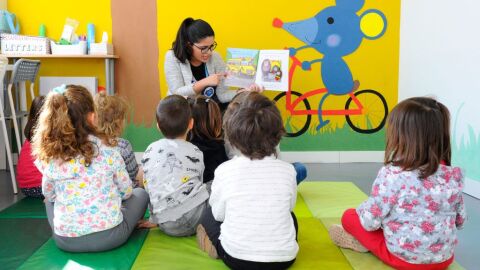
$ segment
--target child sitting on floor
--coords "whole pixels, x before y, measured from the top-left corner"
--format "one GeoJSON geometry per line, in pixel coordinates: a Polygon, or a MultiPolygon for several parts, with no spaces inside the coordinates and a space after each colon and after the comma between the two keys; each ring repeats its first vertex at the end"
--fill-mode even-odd
{"type": "Polygon", "coordinates": [[[209,189],[210,191],[211,183],[214,177],[214,171],[219,165],[228,160],[228,158],[226,154],[222,131],[222,116],[219,108],[215,101],[202,95],[198,95],[193,98],[187,98],[190,104],[194,121],[193,127],[190,133],[189,141],[196,146],[203,152],[205,168],[203,175],[203,182],[207,184],[208,191],[209,189]]]}
{"type": "Polygon", "coordinates": [[[156,111],[157,125],[165,138],[157,141],[149,145],[143,157],[142,162],[144,170],[144,186],[150,197],[150,222],[139,223],[139,227],[149,227],[158,226],[165,233],[172,236],[189,236],[195,234],[195,229],[206,206],[209,195],[205,185],[202,180],[203,170],[204,172],[203,154],[198,148],[186,140],[188,132],[193,128],[193,121],[190,106],[184,97],[177,95],[170,95],[160,101],[156,111]]]}
{"type": "Polygon", "coordinates": [[[388,119],[385,158],[385,165],[379,172],[373,184],[371,196],[357,208],[345,211],[342,218],[342,225],[334,225],[329,229],[330,237],[339,246],[361,252],[370,251],[385,263],[397,269],[446,269],[453,261],[454,248],[457,243],[457,230],[463,226],[466,217],[462,194],[463,185],[463,176],[459,167],[451,167],[450,122],[448,109],[442,104],[430,98],[416,97],[401,102],[391,112],[388,119]]]}
{"type": "Polygon", "coordinates": [[[145,212],[148,201],[148,194],[141,188],[133,189],[121,155],[113,148],[106,145],[98,136],[95,125],[95,111],[93,99],[89,91],[82,86],[72,85],[63,85],[52,90],[48,95],[44,104],[33,139],[33,152],[37,159],[36,164],[43,176],[42,187],[48,219],[53,231],[53,238],[59,248],[71,252],[95,252],[109,250],[119,246],[126,241],[145,212]]]}
{"type": "Polygon", "coordinates": [[[110,96],[105,93],[105,90],[97,94],[94,99],[97,115],[97,128],[109,145],[115,147],[120,153],[124,161],[130,178],[135,187],[142,186],[141,180],[143,172],[138,165],[131,145],[129,141],[120,137],[124,129],[128,111],[128,104],[123,98],[116,96],[110,96]]]}
{"type": "Polygon", "coordinates": [[[42,175],[33,163],[35,159],[32,155],[31,146],[32,137],[37,124],[38,118],[45,99],[45,96],[39,96],[34,98],[31,105],[27,123],[24,130],[24,134],[26,139],[22,146],[18,160],[17,171],[17,179],[20,189],[26,197],[43,198],[41,190],[42,180],[42,175]]]}
{"type": "Polygon", "coordinates": [[[296,203],[297,192],[296,173],[292,165],[277,158],[276,149],[285,131],[280,113],[274,103],[264,96],[255,92],[244,94],[242,102],[229,106],[224,117],[224,127],[226,136],[232,145],[240,154],[220,165],[216,170],[209,202],[210,206],[204,213],[200,224],[197,229],[197,240],[200,248],[214,258],[221,258],[227,266],[233,269],[285,269],[294,263],[299,248],[296,239],[298,228],[295,216],[292,212],[296,203]]]}

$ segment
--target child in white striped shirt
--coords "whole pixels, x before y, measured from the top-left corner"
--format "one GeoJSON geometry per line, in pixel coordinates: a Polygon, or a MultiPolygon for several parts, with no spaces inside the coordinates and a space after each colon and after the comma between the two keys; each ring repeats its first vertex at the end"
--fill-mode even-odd
{"type": "Polygon", "coordinates": [[[295,168],[290,164],[277,159],[276,147],[285,131],[280,114],[274,103],[261,94],[252,92],[242,95],[241,102],[233,102],[224,115],[224,126],[226,137],[234,148],[241,154],[222,164],[216,169],[208,208],[204,213],[197,229],[197,240],[200,248],[214,258],[221,258],[228,267],[235,269],[285,269],[294,263],[299,248],[296,239],[298,228],[293,209],[296,203],[297,185],[295,168]]]}

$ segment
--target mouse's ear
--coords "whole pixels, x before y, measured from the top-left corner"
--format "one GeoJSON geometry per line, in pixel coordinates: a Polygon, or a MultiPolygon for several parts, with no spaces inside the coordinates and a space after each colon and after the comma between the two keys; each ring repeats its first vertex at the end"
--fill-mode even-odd
{"type": "Polygon", "coordinates": [[[376,9],[369,9],[364,12],[360,17],[360,28],[365,38],[373,40],[381,37],[385,33],[387,26],[387,21],[385,15],[380,11],[376,9]]]}
{"type": "Polygon", "coordinates": [[[336,6],[356,12],[360,10],[363,7],[365,0],[336,0],[336,6]]]}

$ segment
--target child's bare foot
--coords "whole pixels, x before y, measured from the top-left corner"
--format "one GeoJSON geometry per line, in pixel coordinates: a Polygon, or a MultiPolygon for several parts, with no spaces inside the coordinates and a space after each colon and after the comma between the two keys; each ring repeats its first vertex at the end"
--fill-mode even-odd
{"type": "Polygon", "coordinates": [[[214,247],[206,232],[202,224],[198,225],[196,231],[197,243],[199,247],[202,251],[207,252],[210,257],[214,259],[218,259],[218,255],[215,246],[214,247]]]}
{"type": "Polygon", "coordinates": [[[147,220],[143,220],[143,219],[137,222],[137,228],[153,228],[157,227],[157,224],[150,222],[147,220]]]}
{"type": "Polygon", "coordinates": [[[368,252],[368,249],[367,249],[356,239],[343,228],[342,225],[337,224],[330,226],[329,231],[329,233],[330,237],[334,243],[335,244],[340,247],[345,248],[351,249],[358,252],[368,252]]]}

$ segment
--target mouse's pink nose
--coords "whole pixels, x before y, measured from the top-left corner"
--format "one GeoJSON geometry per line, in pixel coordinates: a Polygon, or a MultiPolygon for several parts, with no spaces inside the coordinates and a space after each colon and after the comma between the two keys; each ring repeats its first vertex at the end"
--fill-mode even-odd
{"type": "Polygon", "coordinates": [[[278,28],[282,28],[283,24],[283,21],[282,20],[278,18],[274,18],[273,23],[272,23],[274,27],[278,28]]]}

